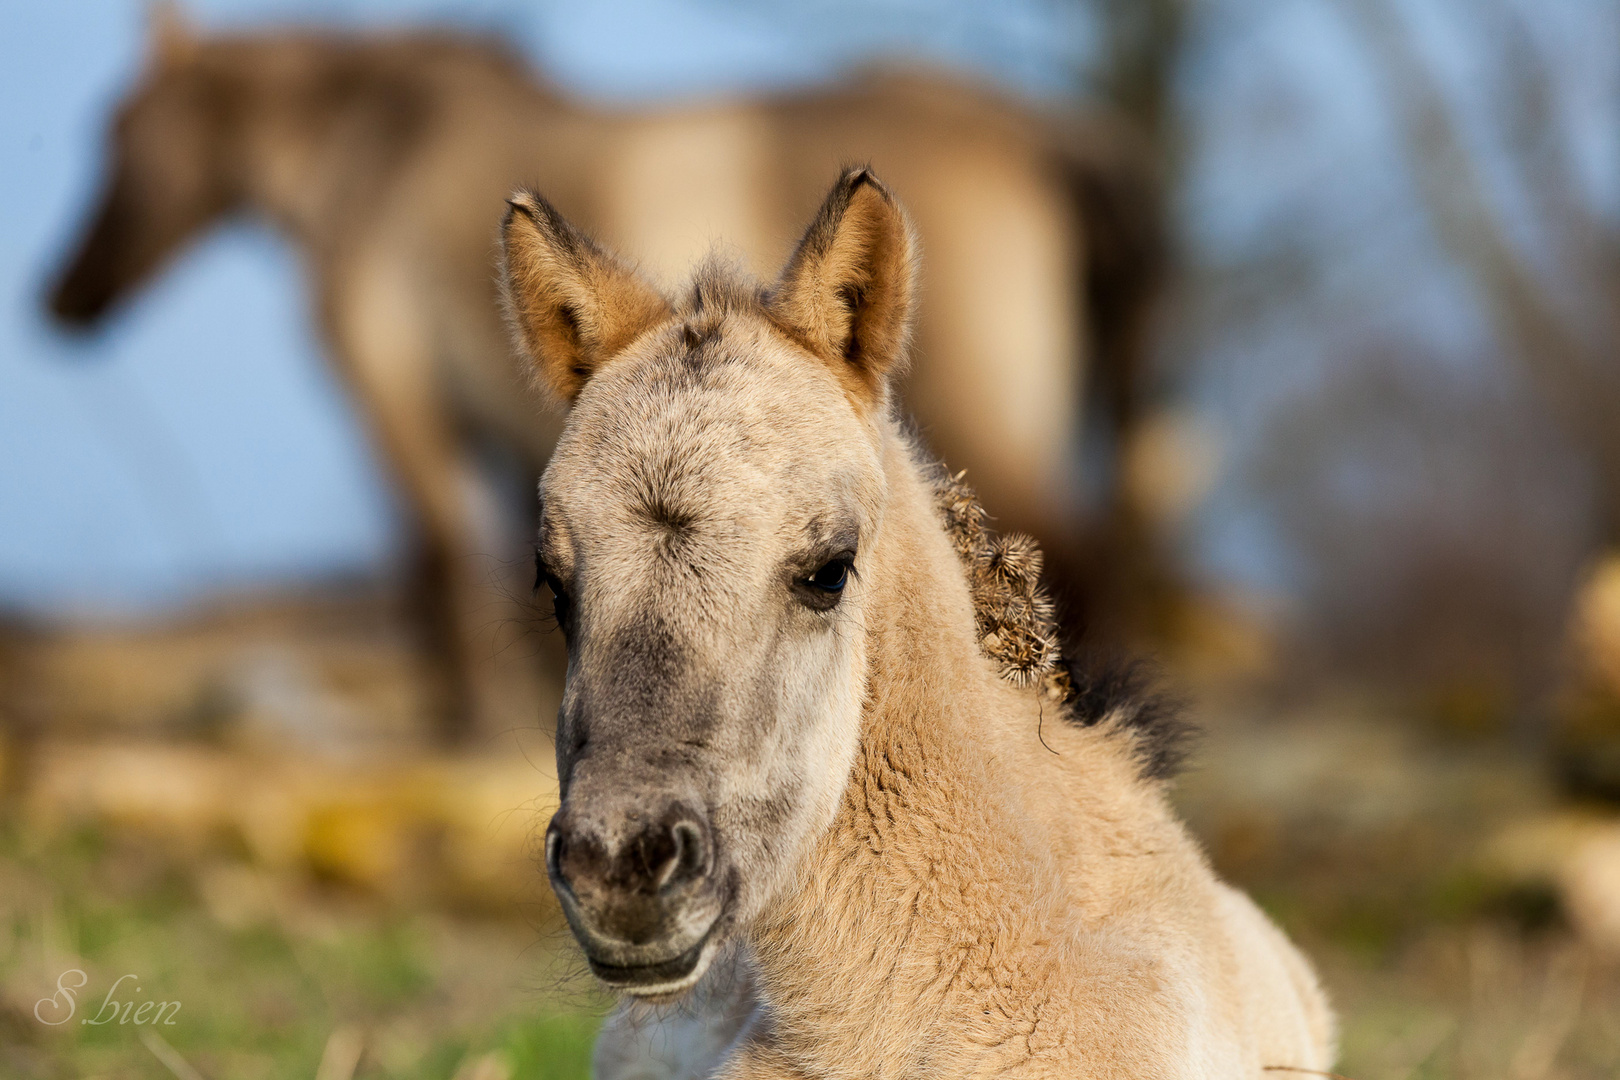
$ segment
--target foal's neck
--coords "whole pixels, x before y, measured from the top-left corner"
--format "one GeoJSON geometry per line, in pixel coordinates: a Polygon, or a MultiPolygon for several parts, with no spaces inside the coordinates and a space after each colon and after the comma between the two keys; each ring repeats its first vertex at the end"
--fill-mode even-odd
{"type": "Polygon", "coordinates": [[[885,1072],[878,1058],[962,1005],[962,970],[989,971],[1003,961],[984,950],[1046,935],[1059,880],[1049,851],[1004,769],[996,767],[995,731],[1006,729],[1007,711],[1033,707],[1033,691],[1017,692],[1002,683],[976,643],[972,603],[960,564],[943,531],[929,486],[897,434],[888,441],[889,502],[874,556],[865,567],[869,685],[860,746],[845,797],[832,825],[809,857],[799,883],[755,924],[753,943],[763,994],[772,1005],[781,1038],[814,1030],[814,1055],[842,1054],[853,1071],[885,1072]]]}
{"type": "MultiPolygon", "coordinates": [[[[963,741],[983,736],[984,711],[1006,703],[1006,690],[978,646],[973,603],[961,563],[944,532],[932,488],[907,446],[897,434],[889,439],[887,470],[890,498],[870,575],[874,580],[867,611],[868,649],[867,705],[862,731],[863,751],[870,754],[901,743],[948,757],[963,741]]],[[[868,764],[868,769],[882,769],[882,759],[868,764]]]]}

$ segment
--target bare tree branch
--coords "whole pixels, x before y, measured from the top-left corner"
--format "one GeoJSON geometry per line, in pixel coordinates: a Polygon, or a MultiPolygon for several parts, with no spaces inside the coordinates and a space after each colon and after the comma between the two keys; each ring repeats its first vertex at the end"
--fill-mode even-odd
{"type": "MultiPolygon", "coordinates": [[[[1402,129],[1421,194],[1441,241],[1482,286],[1499,337],[1572,438],[1589,454],[1601,473],[1608,541],[1620,541],[1620,373],[1614,362],[1614,315],[1601,300],[1577,320],[1555,298],[1511,240],[1491,202],[1478,164],[1465,148],[1458,121],[1433,72],[1417,51],[1411,31],[1388,0],[1339,0],[1351,23],[1360,29],[1386,75],[1394,114],[1402,129]]],[[[1517,69],[1507,73],[1517,103],[1527,114],[1513,126],[1543,125],[1545,132],[1512,131],[1507,141],[1522,176],[1542,193],[1539,203],[1586,238],[1601,235],[1593,218],[1565,217],[1579,201],[1571,171],[1545,152],[1544,139],[1553,138],[1546,62],[1525,41],[1504,51],[1503,61],[1517,69]]],[[[1591,282],[1593,298],[1613,297],[1617,287],[1599,259],[1578,259],[1576,269],[1601,278],[1591,282]]]]}

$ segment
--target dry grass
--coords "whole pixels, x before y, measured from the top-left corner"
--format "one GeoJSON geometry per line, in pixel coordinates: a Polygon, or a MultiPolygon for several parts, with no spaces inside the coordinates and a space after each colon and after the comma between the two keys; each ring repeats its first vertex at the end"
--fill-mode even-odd
{"type": "Polygon", "coordinates": [[[1344,1021],[1340,1072],[1359,1080],[1611,1080],[1620,1075],[1620,961],[1572,933],[1552,880],[1508,873],[1491,856],[1498,836],[1518,823],[1545,815],[1557,802],[1539,762],[1500,747],[1425,741],[1408,718],[1365,701],[1340,697],[1277,707],[1242,698],[1213,708],[1199,767],[1183,780],[1177,797],[1223,873],[1251,890],[1315,958],[1344,1021]]]}

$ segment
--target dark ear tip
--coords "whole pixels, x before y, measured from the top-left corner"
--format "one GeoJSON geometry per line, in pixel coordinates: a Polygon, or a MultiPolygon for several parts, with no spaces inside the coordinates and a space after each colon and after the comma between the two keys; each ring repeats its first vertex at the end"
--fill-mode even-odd
{"type": "Polygon", "coordinates": [[[870,165],[859,165],[857,166],[847,166],[840,178],[839,186],[851,197],[863,187],[870,187],[886,201],[893,202],[892,196],[888,189],[876,175],[870,165]]]}
{"type": "Polygon", "coordinates": [[[539,210],[537,204],[539,197],[534,193],[525,189],[519,189],[511,194],[506,200],[506,206],[505,223],[510,223],[516,215],[521,214],[527,217],[534,218],[539,210]]]}
{"type": "Polygon", "coordinates": [[[514,219],[521,214],[541,230],[555,235],[566,231],[566,222],[545,197],[529,188],[516,190],[507,200],[507,210],[503,220],[503,228],[509,227],[514,219]]]}

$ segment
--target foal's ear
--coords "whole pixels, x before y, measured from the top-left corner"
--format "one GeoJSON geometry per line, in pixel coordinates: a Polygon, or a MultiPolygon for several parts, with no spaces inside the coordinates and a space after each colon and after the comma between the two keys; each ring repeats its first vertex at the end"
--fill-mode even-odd
{"type": "Polygon", "coordinates": [[[888,376],[904,363],[912,313],[915,271],[915,244],[910,223],[890,193],[867,168],[852,168],[841,174],[766,301],[774,318],[871,405],[885,399],[888,376]]]}
{"type": "Polygon", "coordinates": [[[501,284],[503,300],[517,343],[532,361],[540,381],[564,403],[570,403],[601,364],[672,313],[667,300],[632,269],[600,247],[564,219],[543,197],[525,190],[512,196],[502,229],[503,250],[501,284]]]}

